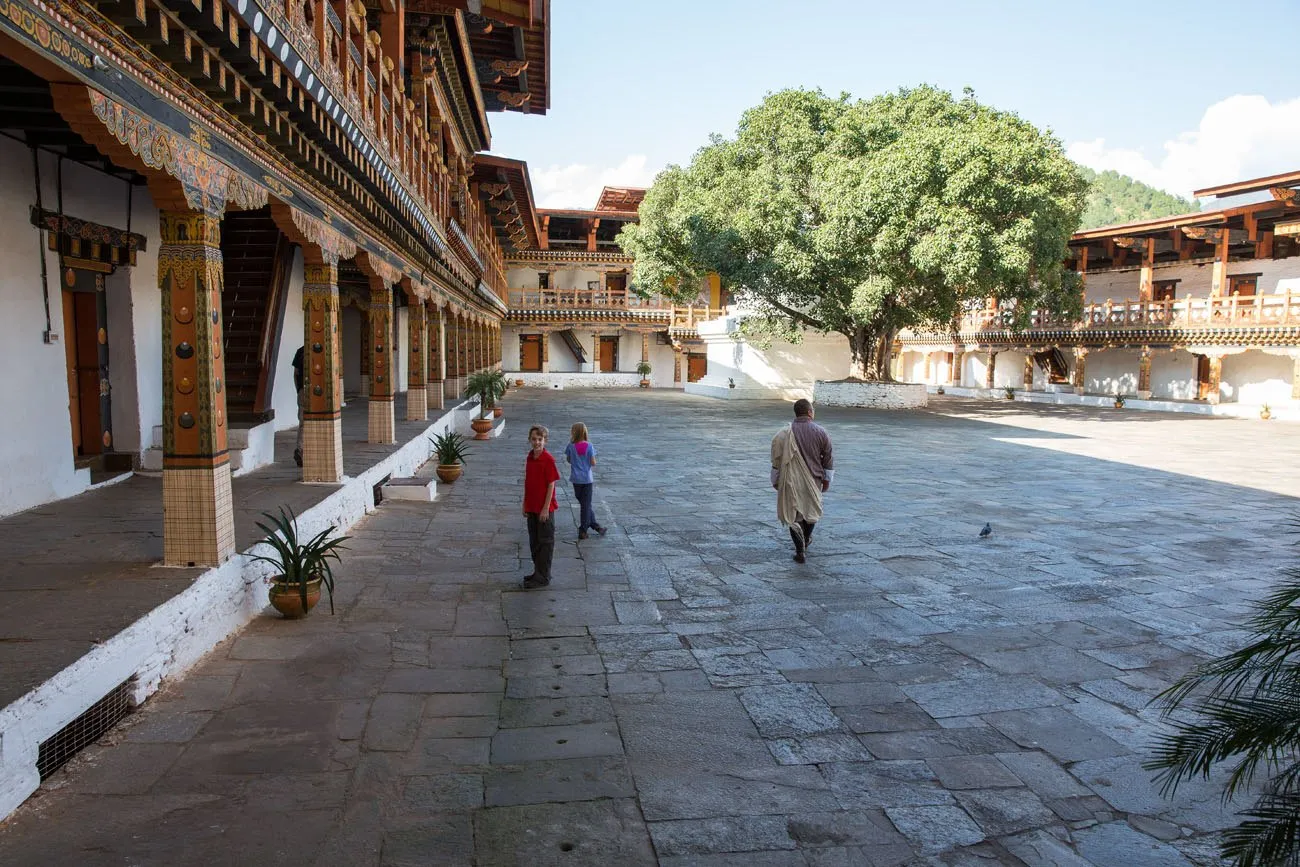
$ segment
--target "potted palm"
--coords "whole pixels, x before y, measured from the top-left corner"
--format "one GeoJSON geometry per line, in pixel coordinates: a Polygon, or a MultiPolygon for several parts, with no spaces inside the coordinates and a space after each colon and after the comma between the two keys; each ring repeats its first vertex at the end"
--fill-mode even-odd
{"type": "Polygon", "coordinates": [[[1265,403],[1261,405],[1259,415],[1262,420],[1267,420],[1271,418],[1271,408],[1269,404],[1265,403]]]}
{"type": "Polygon", "coordinates": [[[1125,407],[1125,398],[1122,393],[1117,391],[1114,396],[1113,404],[1116,409],[1125,407]]]}
{"type": "Polygon", "coordinates": [[[467,397],[477,397],[480,405],[479,417],[471,420],[471,426],[475,433],[475,439],[487,440],[492,424],[489,414],[493,413],[497,400],[504,395],[506,383],[504,376],[499,370],[484,370],[471,375],[468,379],[465,393],[467,397]]]}
{"type": "Polygon", "coordinates": [[[451,431],[441,434],[435,434],[431,439],[434,455],[438,461],[435,472],[441,482],[452,483],[460,477],[463,470],[462,465],[467,456],[466,440],[461,434],[451,431]]]}
{"type": "Polygon", "coordinates": [[[342,544],[352,537],[337,535],[337,527],[332,525],[305,541],[298,535],[295,516],[291,508],[282,507],[278,515],[262,513],[269,523],[256,522],[256,526],[266,534],[260,542],[273,550],[270,555],[255,555],[251,561],[271,564],[277,572],[270,579],[270,604],[287,619],[297,619],[305,616],[320,599],[322,585],[328,593],[332,615],[334,611],[333,598],[334,580],[330,561],[340,562],[339,551],[348,549],[342,544]]]}
{"type": "Polygon", "coordinates": [[[1006,400],[1015,400],[1016,389],[1011,386],[1005,386],[1004,389],[1004,395],[1006,400]]]}
{"type": "Polygon", "coordinates": [[[639,384],[641,388],[650,388],[650,383],[649,376],[651,372],[651,366],[648,362],[643,360],[636,365],[635,372],[642,377],[639,384]]]}

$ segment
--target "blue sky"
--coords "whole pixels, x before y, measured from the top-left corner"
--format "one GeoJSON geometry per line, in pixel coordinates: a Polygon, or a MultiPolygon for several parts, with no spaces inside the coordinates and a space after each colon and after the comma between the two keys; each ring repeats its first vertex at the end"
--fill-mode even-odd
{"type": "Polygon", "coordinates": [[[492,113],[493,152],[528,160],[540,206],[591,207],[601,184],[646,185],[665,164],[687,161],[713,132],[731,135],[740,114],[775,89],[805,87],[864,97],[922,82],[956,91],[972,86],[980,100],[1052,129],[1081,163],[1120,170],[1181,195],[1201,186],[1300,168],[1300,75],[1277,53],[1278,38],[1293,29],[1300,0],[1283,0],[1248,12],[1194,0],[1178,4],[1099,2],[880,2],[725,0],[551,0],[551,107],[546,117],[492,113]]]}

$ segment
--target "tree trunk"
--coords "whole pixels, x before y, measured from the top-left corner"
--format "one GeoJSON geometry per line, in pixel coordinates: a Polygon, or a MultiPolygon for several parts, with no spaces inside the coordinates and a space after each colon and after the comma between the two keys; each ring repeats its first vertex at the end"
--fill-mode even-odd
{"type": "Polygon", "coordinates": [[[874,328],[859,325],[845,335],[849,341],[854,374],[867,381],[892,382],[893,378],[889,369],[889,362],[893,336],[891,331],[882,332],[874,328]]]}

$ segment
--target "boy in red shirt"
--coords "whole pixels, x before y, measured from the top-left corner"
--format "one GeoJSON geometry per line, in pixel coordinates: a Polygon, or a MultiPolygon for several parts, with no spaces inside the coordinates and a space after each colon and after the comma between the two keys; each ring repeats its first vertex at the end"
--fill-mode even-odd
{"type": "Polygon", "coordinates": [[[548,432],[544,426],[536,425],[529,428],[530,451],[525,462],[523,513],[527,520],[530,550],[534,566],[534,573],[524,578],[522,589],[534,589],[547,586],[550,581],[554,544],[554,528],[553,513],[558,507],[555,495],[555,486],[560,477],[554,458],[545,448],[548,432]]]}

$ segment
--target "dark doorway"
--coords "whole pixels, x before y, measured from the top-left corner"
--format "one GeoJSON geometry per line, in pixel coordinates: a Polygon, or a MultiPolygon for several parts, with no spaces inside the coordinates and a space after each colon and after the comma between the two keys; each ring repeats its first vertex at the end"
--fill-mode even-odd
{"type": "Polygon", "coordinates": [[[79,457],[101,454],[112,447],[110,394],[108,374],[108,351],[107,314],[104,275],[68,267],[63,274],[63,306],[70,417],[75,455],[79,457]]]}
{"type": "Polygon", "coordinates": [[[1210,392],[1210,359],[1204,355],[1196,355],[1197,397],[1198,400],[1207,400],[1210,392]]]}

